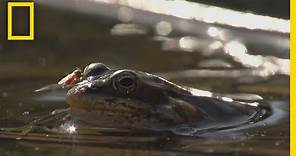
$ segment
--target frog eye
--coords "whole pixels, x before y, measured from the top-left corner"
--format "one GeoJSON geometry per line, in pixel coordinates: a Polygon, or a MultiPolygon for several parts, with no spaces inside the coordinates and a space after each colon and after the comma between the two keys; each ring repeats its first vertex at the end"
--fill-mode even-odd
{"type": "Polygon", "coordinates": [[[90,65],[86,66],[83,73],[83,77],[86,78],[90,76],[97,76],[102,74],[111,69],[109,68],[103,64],[101,63],[91,63],[90,65]]]}
{"type": "Polygon", "coordinates": [[[126,95],[130,95],[135,92],[138,87],[138,79],[136,75],[130,72],[123,72],[119,74],[118,74],[113,82],[113,83],[115,90],[119,91],[121,94],[126,95]]]}

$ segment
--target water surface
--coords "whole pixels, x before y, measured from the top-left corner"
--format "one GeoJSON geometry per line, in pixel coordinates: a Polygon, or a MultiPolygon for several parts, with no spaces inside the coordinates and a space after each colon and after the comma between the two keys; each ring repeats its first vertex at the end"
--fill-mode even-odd
{"type": "MultiPolygon", "coordinates": [[[[102,62],[114,68],[128,68],[140,70],[160,75],[178,84],[225,94],[248,93],[262,95],[265,104],[273,108],[272,115],[257,126],[212,134],[204,137],[189,137],[170,135],[120,134],[100,134],[93,136],[82,136],[74,134],[65,135],[41,133],[35,132],[30,135],[22,135],[18,133],[12,133],[6,137],[0,134],[0,152],[4,155],[71,155],[75,156],[82,155],[289,155],[289,70],[287,65],[289,59],[286,54],[280,55],[276,50],[268,52],[264,51],[250,51],[248,45],[238,41],[228,41],[220,45],[216,40],[208,39],[197,36],[183,35],[177,32],[169,35],[160,35],[154,27],[130,23],[125,23],[112,19],[100,18],[89,15],[37,5],[36,10],[36,40],[32,42],[0,42],[0,127],[20,127],[55,110],[68,107],[59,94],[54,93],[55,96],[44,96],[34,93],[35,90],[45,85],[56,82],[68,72],[78,66],[82,68],[91,62],[102,62]],[[232,55],[233,50],[239,55],[232,55]],[[260,63],[254,64],[255,59],[260,63]],[[214,49],[208,46],[212,44],[214,49]]],[[[279,35],[289,40],[288,34],[279,35]]]]}

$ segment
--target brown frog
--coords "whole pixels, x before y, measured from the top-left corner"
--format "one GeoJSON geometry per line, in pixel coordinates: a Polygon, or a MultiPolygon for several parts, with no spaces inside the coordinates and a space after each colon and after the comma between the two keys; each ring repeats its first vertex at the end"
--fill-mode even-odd
{"type": "Polygon", "coordinates": [[[194,127],[198,129],[205,129],[231,127],[255,122],[262,119],[267,116],[268,112],[263,106],[249,103],[236,101],[232,99],[209,92],[179,86],[161,77],[144,72],[126,69],[118,70],[113,70],[101,63],[92,63],[86,67],[79,80],[80,81],[71,81],[70,85],[63,80],[64,85],[69,89],[66,97],[66,101],[70,106],[70,114],[73,119],[92,125],[101,127],[133,129],[167,130],[178,127],[194,127]]]}

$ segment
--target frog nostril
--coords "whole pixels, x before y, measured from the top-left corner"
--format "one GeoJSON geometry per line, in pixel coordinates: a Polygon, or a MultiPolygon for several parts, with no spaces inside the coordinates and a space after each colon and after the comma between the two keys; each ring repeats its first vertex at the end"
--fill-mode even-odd
{"type": "Polygon", "coordinates": [[[124,77],[119,80],[119,84],[123,87],[124,87],[128,88],[133,86],[134,82],[134,81],[135,80],[130,77],[124,77]]]}

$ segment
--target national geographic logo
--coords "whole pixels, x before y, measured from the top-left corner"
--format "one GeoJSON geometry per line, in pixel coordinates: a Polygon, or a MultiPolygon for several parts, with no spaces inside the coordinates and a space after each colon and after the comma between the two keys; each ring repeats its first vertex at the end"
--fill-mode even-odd
{"type": "Polygon", "coordinates": [[[34,40],[34,2],[21,2],[17,1],[11,2],[13,1],[8,1],[7,4],[7,40],[34,40]],[[26,22],[27,27],[23,24],[18,22],[26,22]],[[25,28],[20,28],[18,27],[22,26],[25,28]],[[17,19],[22,19],[20,20],[15,20],[17,19]],[[18,17],[18,18],[15,17],[19,16],[18,17]]]}

